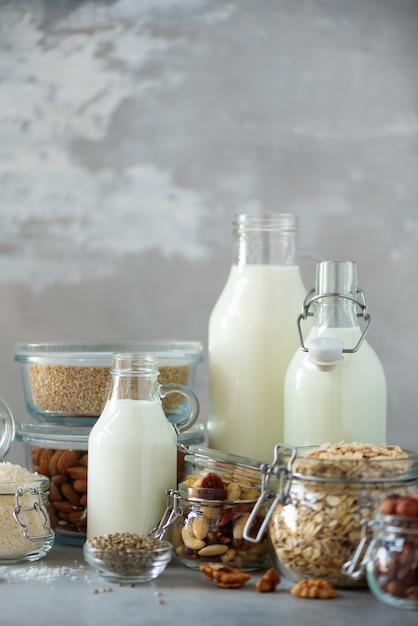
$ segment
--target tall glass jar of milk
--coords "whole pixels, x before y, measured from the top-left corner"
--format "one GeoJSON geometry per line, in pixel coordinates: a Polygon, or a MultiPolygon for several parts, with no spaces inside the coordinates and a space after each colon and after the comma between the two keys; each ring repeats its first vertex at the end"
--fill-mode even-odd
{"type": "Polygon", "coordinates": [[[365,338],[370,322],[365,295],[357,286],[357,267],[354,261],[322,261],[317,264],[315,287],[306,294],[303,306],[303,313],[298,317],[301,345],[292,358],[285,377],[284,400],[284,443],[294,446],[309,446],[329,442],[336,443],[342,440],[379,444],[386,442],[387,393],[385,373],[377,355],[365,338]],[[313,325],[304,342],[301,323],[309,317],[313,316],[313,325]],[[362,318],[362,329],[358,322],[362,318]]]}
{"type": "Polygon", "coordinates": [[[295,321],[300,310],[305,290],[296,258],[297,252],[298,218],[291,214],[241,214],[236,216],[233,223],[235,236],[234,257],[226,284],[210,316],[208,337],[209,393],[208,439],[210,447],[229,453],[264,461],[271,461],[274,445],[283,439],[283,381],[288,364],[298,345],[298,335],[295,321]]]}
{"type": "Polygon", "coordinates": [[[193,424],[199,412],[199,406],[196,396],[189,388],[179,384],[159,385],[158,380],[158,355],[151,353],[114,355],[112,371],[112,381],[108,399],[101,415],[91,430],[88,441],[87,512],[87,538],[118,532],[128,532],[146,535],[158,524],[166,508],[166,490],[177,488],[177,431],[184,430],[193,424]],[[189,402],[189,414],[177,427],[167,419],[162,407],[161,398],[170,393],[182,393],[189,402]]]}

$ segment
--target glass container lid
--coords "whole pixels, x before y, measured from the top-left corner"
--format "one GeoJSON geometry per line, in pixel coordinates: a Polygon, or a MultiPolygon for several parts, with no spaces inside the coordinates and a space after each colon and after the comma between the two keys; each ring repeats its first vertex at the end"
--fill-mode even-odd
{"type": "Polygon", "coordinates": [[[200,363],[203,359],[203,344],[199,341],[186,341],[165,340],[142,342],[137,341],[105,342],[60,342],[28,343],[20,342],[15,345],[15,361],[23,363],[32,363],[62,365],[84,365],[111,366],[114,353],[129,352],[152,352],[157,354],[160,360],[166,364],[200,363]]]}

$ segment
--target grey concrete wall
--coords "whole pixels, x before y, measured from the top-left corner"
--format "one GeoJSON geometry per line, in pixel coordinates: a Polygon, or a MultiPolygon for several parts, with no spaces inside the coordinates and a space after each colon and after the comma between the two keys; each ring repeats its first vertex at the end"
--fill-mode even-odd
{"type": "MultiPolygon", "coordinates": [[[[366,293],[373,322],[368,338],[383,361],[389,382],[389,441],[418,449],[416,367],[418,351],[418,3],[413,0],[294,0],[217,2],[213,0],[0,1],[0,395],[10,404],[17,420],[26,419],[18,365],[13,360],[15,341],[178,338],[203,340],[206,349],[208,315],[227,277],[232,256],[231,216],[236,212],[277,211],[298,213],[301,224],[300,246],[317,250],[327,259],[354,259],[358,262],[359,283],[366,293]]],[[[197,387],[205,420],[207,412],[207,362],[200,368],[197,387]]],[[[314,263],[302,263],[306,287],[313,286],[314,263]]],[[[22,451],[17,444],[8,458],[20,460],[22,451]]]]}

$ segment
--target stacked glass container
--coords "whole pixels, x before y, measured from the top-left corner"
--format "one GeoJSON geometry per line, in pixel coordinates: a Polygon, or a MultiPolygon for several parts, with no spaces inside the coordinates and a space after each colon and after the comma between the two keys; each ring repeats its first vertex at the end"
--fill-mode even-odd
{"type": "MultiPolygon", "coordinates": [[[[110,386],[113,354],[124,352],[152,352],[158,355],[160,384],[180,383],[194,390],[197,366],[203,359],[203,346],[199,341],[168,341],[164,342],[67,343],[16,344],[15,359],[21,366],[23,389],[29,420],[16,424],[16,438],[25,444],[26,462],[27,467],[49,478],[49,510],[57,541],[64,544],[82,545],[86,540],[88,438],[92,427],[100,415],[106,402],[110,386]]],[[[181,423],[188,411],[188,403],[180,394],[170,394],[162,403],[168,420],[174,423],[181,423]]],[[[205,430],[203,424],[197,422],[189,429],[178,435],[179,444],[199,444],[205,440],[205,430]]],[[[183,470],[184,454],[178,450],[178,472],[180,477],[183,470]]]]}

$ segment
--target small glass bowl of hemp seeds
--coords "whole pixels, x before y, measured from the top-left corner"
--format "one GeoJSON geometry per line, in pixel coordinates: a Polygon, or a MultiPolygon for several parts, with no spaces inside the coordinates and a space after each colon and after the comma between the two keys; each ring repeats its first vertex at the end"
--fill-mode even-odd
{"type": "Polygon", "coordinates": [[[159,576],[164,570],[172,558],[172,545],[166,541],[133,533],[124,532],[122,533],[114,533],[90,538],[85,543],[83,547],[84,558],[91,567],[98,572],[101,577],[107,581],[121,585],[133,585],[148,582],[159,576]]]}

